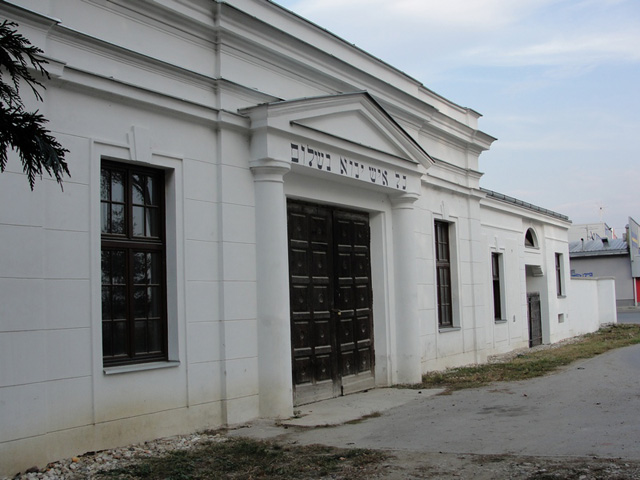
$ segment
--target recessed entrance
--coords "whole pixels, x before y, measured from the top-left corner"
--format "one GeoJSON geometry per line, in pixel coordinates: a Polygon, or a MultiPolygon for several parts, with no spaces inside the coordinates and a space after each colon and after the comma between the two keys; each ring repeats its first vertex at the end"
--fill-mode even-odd
{"type": "Polygon", "coordinates": [[[374,361],[369,217],[367,213],[355,212],[298,202],[288,201],[290,296],[294,405],[300,405],[374,387],[374,361]]]}

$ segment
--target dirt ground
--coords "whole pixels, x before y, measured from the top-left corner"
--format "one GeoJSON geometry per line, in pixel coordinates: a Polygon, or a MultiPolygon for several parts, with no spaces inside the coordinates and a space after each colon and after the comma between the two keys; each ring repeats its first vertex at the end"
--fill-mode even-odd
{"type": "Polygon", "coordinates": [[[376,478],[394,480],[433,479],[444,480],[463,479],[484,480],[507,479],[538,480],[564,479],[571,480],[609,480],[640,479],[640,462],[630,462],[617,459],[519,457],[505,455],[493,455],[489,456],[475,455],[439,454],[428,454],[412,452],[389,452],[390,457],[370,471],[361,476],[347,476],[343,478],[355,479],[376,478]]]}
{"type": "Polygon", "coordinates": [[[12,478],[21,480],[52,479],[83,480],[185,479],[201,479],[210,478],[268,480],[289,480],[293,478],[300,480],[368,480],[373,479],[408,480],[427,479],[450,480],[456,479],[491,480],[509,479],[536,480],[564,479],[573,480],[609,480],[640,479],[640,461],[628,461],[620,459],[549,457],[534,457],[503,455],[482,455],[376,450],[369,449],[364,462],[358,460],[358,456],[350,455],[348,450],[328,447],[320,451],[310,446],[306,446],[282,439],[269,442],[287,450],[286,463],[295,458],[307,466],[283,473],[278,473],[279,468],[272,469],[273,474],[240,468],[221,473],[205,469],[189,472],[183,470],[177,478],[175,471],[146,471],[138,465],[152,457],[166,457],[175,452],[194,451],[207,444],[224,444],[228,437],[224,432],[203,432],[198,434],[165,438],[121,448],[90,453],[52,463],[41,469],[34,468],[12,478]],[[310,456],[319,454],[341,459],[339,467],[329,473],[322,473],[314,464],[310,456]]]}

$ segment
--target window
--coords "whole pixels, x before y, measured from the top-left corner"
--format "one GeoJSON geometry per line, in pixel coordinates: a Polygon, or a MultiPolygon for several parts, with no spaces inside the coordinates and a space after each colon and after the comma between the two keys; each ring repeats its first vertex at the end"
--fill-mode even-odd
{"type": "Polygon", "coordinates": [[[564,294],[562,278],[562,269],[563,257],[561,253],[555,253],[555,266],[556,276],[557,296],[563,296],[564,294]]]}
{"type": "Polygon", "coordinates": [[[525,246],[533,248],[538,246],[537,242],[537,238],[535,233],[533,229],[529,228],[526,233],[525,236],[525,246]]]}
{"type": "Polygon", "coordinates": [[[103,364],[107,366],[167,360],[167,322],[166,309],[164,199],[164,172],[107,161],[103,161],[101,171],[101,244],[103,364]]]}
{"type": "Polygon", "coordinates": [[[494,320],[502,320],[502,302],[501,287],[502,289],[500,272],[501,254],[497,253],[491,253],[492,275],[493,293],[494,315],[494,320]]]}
{"type": "Polygon", "coordinates": [[[453,327],[452,301],[452,287],[451,262],[449,232],[449,224],[442,221],[435,221],[435,239],[436,261],[437,296],[438,310],[438,322],[440,327],[453,327]]]}

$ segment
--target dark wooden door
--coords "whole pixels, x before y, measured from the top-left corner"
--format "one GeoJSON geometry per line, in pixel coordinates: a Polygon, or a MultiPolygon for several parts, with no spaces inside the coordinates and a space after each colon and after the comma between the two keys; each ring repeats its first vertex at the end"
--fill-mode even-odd
{"type": "Polygon", "coordinates": [[[333,216],[334,235],[333,239],[336,289],[334,301],[337,305],[337,326],[340,374],[342,382],[342,393],[349,393],[373,387],[373,335],[371,283],[370,270],[370,232],[368,215],[341,211],[334,211],[333,216]]]}
{"type": "Polygon", "coordinates": [[[529,333],[529,346],[532,347],[542,344],[542,323],[541,319],[540,294],[537,292],[527,294],[528,302],[528,311],[529,333]]]}
{"type": "Polygon", "coordinates": [[[373,352],[370,265],[370,240],[368,215],[333,209],[322,206],[290,201],[288,208],[290,294],[294,403],[298,405],[373,387],[373,352]]]}

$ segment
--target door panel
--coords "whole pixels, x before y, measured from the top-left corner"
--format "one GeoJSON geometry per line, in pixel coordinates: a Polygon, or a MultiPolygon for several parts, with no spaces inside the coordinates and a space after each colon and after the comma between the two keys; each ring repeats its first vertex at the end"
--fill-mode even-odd
{"type": "Polygon", "coordinates": [[[532,347],[542,344],[542,323],[541,319],[540,296],[539,292],[528,293],[528,309],[529,331],[529,346],[532,347]]]}
{"type": "Polygon", "coordinates": [[[288,206],[292,354],[293,363],[294,403],[298,405],[336,396],[341,394],[374,387],[373,371],[372,304],[370,274],[370,245],[368,215],[341,211],[321,206],[289,201],[288,206]]]}
{"type": "Polygon", "coordinates": [[[336,280],[339,286],[337,296],[340,313],[339,333],[340,368],[343,392],[354,391],[374,387],[372,365],[373,356],[370,263],[370,234],[368,215],[341,211],[335,211],[333,217],[334,241],[339,267],[336,273],[336,280]]]}
{"type": "Polygon", "coordinates": [[[331,246],[328,241],[331,233],[331,225],[329,211],[322,208],[296,204],[291,204],[288,213],[291,328],[292,344],[293,378],[297,396],[302,401],[309,402],[333,397],[339,388],[335,381],[336,375],[335,345],[331,315],[332,304],[331,246]]]}

